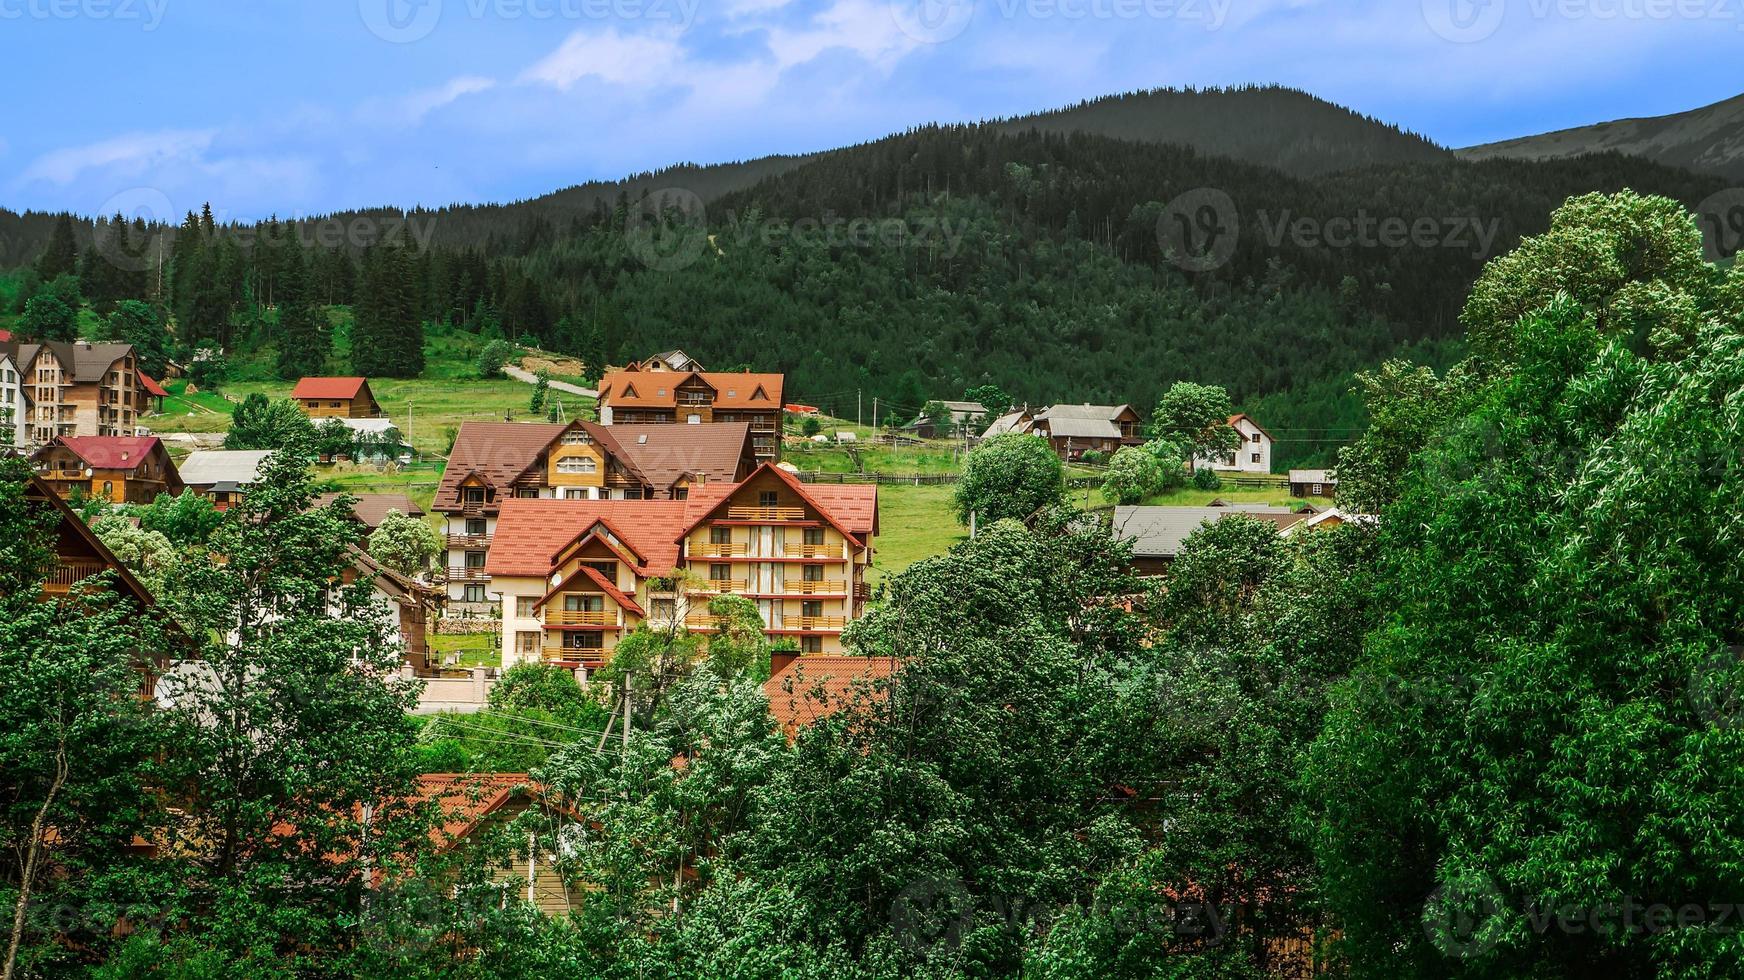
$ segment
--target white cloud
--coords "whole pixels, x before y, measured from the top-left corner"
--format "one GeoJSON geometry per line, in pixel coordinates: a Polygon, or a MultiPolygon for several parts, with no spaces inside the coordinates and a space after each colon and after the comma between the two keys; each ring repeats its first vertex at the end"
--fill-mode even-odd
{"type": "Polygon", "coordinates": [[[496,86],[495,80],[478,76],[459,76],[439,87],[414,93],[403,100],[403,105],[412,120],[420,120],[430,112],[448,105],[465,96],[490,90],[496,86]]]}
{"type": "Polygon", "coordinates": [[[215,130],[165,130],[156,132],[130,133],[93,143],[51,151],[35,159],[20,176],[19,182],[46,182],[64,186],[72,183],[88,170],[103,169],[136,172],[174,160],[195,157],[210,146],[216,134],[215,130]]]}
{"type": "Polygon", "coordinates": [[[792,4],[795,0],[728,0],[724,5],[724,13],[730,19],[760,16],[784,9],[792,4]]]}
{"type": "Polygon", "coordinates": [[[687,80],[680,70],[685,60],[684,52],[673,35],[625,35],[612,28],[593,35],[584,30],[573,33],[554,52],[530,67],[521,76],[521,82],[544,84],[566,92],[581,80],[591,78],[611,84],[641,86],[687,80]]]}
{"type": "Polygon", "coordinates": [[[771,28],[768,37],[768,44],[779,68],[784,69],[806,63],[831,50],[844,50],[855,54],[867,61],[887,67],[919,46],[920,42],[900,30],[889,3],[876,0],[837,0],[834,4],[813,18],[811,25],[803,29],[771,28]]]}

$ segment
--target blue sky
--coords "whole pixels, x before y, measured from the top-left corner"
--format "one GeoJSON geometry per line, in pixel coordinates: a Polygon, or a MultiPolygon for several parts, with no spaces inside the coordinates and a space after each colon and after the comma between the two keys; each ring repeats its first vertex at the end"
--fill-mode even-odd
{"type": "Polygon", "coordinates": [[[224,218],[315,214],[339,208],[521,199],[593,178],[610,178],[683,161],[710,162],[820,149],[878,137],[914,124],[1017,114],[1141,87],[1272,82],[1292,85],[1458,146],[1618,117],[1686,110],[1744,91],[1734,66],[1744,35],[1744,0],[927,0],[0,0],[0,83],[14,95],[0,121],[0,206],[13,209],[186,211],[209,199],[224,218]]]}

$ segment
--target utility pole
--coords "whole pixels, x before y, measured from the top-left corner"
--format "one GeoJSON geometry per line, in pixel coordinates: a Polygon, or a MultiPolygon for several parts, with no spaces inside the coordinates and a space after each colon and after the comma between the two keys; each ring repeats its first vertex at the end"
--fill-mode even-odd
{"type": "Polygon", "coordinates": [[[879,400],[876,395],[873,400],[872,419],[872,438],[876,440],[877,430],[878,402],[879,400]]]}
{"type": "Polygon", "coordinates": [[[862,392],[857,389],[856,394],[856,427],[860,427],[863,423],[862,406],[862,392]]]}

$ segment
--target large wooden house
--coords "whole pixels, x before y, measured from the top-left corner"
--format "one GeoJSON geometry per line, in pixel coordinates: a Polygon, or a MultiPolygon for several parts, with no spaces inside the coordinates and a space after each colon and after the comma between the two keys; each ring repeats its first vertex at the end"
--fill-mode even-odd
{"type": "Polygon", "coordinates": [[[749,422],[722,422],[684,426],[633,424],[606,426],[580,420],[567,423],[463,422],[431,506],[446,519],[445,563],[449,601],[464,611],[483,612],[491,600],[486,591],[486,565],[501,505],[508,499],[629,500],[681,500],[709,485],[731,485],[746,477],[756,465],[749,422]]]}
{"type": "Polygon", "coordinates": [[[1061,459],[1078,460],[1090,451],[1109,456],[1124,446],[1143,444],[1142,417],[1132,406],[1072,405],[1061,404],[1050,407],[1035,415],[1028,425],[1030,431],[1047,439],[1061,459]]]}
{"type": "Polygon", "coordinates": [[[163,493],[179,495],[183,485],[176,468],[159,438],[150,436],[59,436],[31,456],[39,476],[63,498],[78,496],[121,504],[147,504],[163,493]]]}
{"type": "Polygon", "coordinates": [[[590,671],[606,663],[620,639],[639,626],[710,633],[722,624],[707,611],[710,600],[729,594],[754,601],[769,639],[792,642],[804,653],[840,653],[842,630],[864,612],[869,593],[865,580],[877,527],[877,488],[873,485],[805,485],[775,465],[765,464],[739,484],[700,487],[683,500],[603,501],[512,499],[503,502],[486,570],[490,589],[501,596],[504,666],[537,660],[590,671]]]}
{"type": "Polygon", "coordinates": [[[16,375],[16,385],[7,385],[17,431],[25,437],[17,442],[42,446],[59,436],[135,436],[139,417],[148,410],[148,394],[131,344],[75,342],[23,343],[0,340],[0,358],[10,363],[3,370],[16,375]]]}
{"type": "Polygon", "coordinates": [[[599,419],[606,426],[638,423],[656,425],[742,422],[749,423],[757,461],[779,461],[781,451],[783,374],[652,370],[633,365],[606,375],[599,385],[599,419]]]}

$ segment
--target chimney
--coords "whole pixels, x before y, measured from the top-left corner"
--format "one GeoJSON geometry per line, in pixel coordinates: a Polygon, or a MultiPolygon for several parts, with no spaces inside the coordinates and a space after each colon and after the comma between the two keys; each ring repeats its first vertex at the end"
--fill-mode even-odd
{"type": "Polygon", "coordinates": [[[771,677],[777,676],[791,668],[801,655],[798,651],[776,651],[771,653],[771,677]]]}

